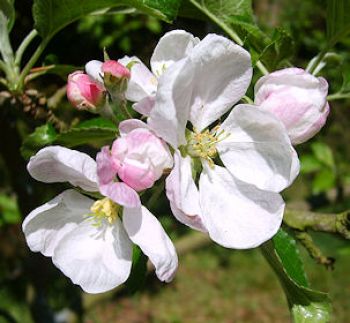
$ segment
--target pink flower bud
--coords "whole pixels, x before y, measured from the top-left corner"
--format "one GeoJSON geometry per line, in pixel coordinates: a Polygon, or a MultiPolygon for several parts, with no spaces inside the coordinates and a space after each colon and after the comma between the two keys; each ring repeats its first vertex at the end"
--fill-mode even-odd
{"type": "Polygon", "coordinates": [[[122,137],[115,140],[112,147],[111,154],[112,159],[120,179],[135,190],[140,191],[153,186],[154,182],[162,176],[164,169],[172,167],[172,157],[169,150],[163,141],[146,128],[138,128],[131,131],[122,137]]]}
{"type": "Polygon", "coordinates": [[[328,87],[327,81],[321,77],[315,77],[302,69],[298,68],[288,68],[274,72],[259,79],[255,86],[255,104],[272,113],[285,125],[292,143],[295,145],[305,142],[318,133],[325,123],[329,112],[329,106],[327,101],[328,87]]]}
{"type": "Polygon", "coordinates": [[[76,71],[68,76],[67,92],[67,96],[69,100],[73,106],[80,110],[88,110],[94,112],[103,105],[105,98],[104,88],[99,84],[95,82],[86,74],[80,71],[76,71]]]}
{"type": "Polygon", "coordinates": [[[103,63],[101,69],[104,74],[108,73],[112,75],[114,77],[118,79],[122,78],[127,79],[129,79],[131,75],[129,69],[124,66],[118,62],[114,60],[108,60],[103,63]]]}

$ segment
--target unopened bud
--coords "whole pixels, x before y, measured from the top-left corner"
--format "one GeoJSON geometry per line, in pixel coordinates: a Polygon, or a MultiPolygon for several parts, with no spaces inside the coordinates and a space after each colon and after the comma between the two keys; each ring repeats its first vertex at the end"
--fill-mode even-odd
{"type": "Polygon", "coordinates": [[[103,74],[104,84],[106,88],[110,93],[114,97],[119,97],[124,94],[127,88],[128,81],[131,75],[129,69],[124,66],[118,62],[113,60],[108,60],[102,64],[101,69],[103,74]]]}
{"type": "Polygon", "coordinates": [[[327,81],[321,77],[318,78],[299,68],[286,68],[267,75],[258,80],[255,87],[255,104],[275,115],[285,126],[291,141],[294,145],[302,143],[308,140],[318,133],[325,123],[329,112],[329,106],[327,101],[328,87],[327,81]]]}
{"type": "Polygon", "coordinates": [[[101,85],[94,81],[86,74],[81,71],[76,71],[68,76],[67,93],[68,100],[70,101],[73,106],[80,110],[87,110],[91,112],[96,112],[104,105],[105,99],[105,93],[104,89],[101,85]]]}

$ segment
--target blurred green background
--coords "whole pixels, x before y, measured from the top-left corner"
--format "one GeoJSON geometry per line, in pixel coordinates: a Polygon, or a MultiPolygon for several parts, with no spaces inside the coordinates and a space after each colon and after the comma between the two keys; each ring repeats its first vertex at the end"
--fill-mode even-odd
{"type": "MultiPolygon", "coordinates": [[[[290,320],[287,304],[278,281],[258,250],[244,251],[227,250],[212,243],[202,243],[191,251],[181,253],[179,271],[173,283],[166,285],[159,282],[151,273],[138,292],[132,294],[126,289],[95,296],[85,295],[51,264],[51,260],[30,252],[25,244],[21,229],[21,221],[26,214],[20,214],[7,172],[7,161],[0,157],[0,322],[50,322],[54,315],[56,322],[72,322],[81,320],[85,322],[283,322],[290,320]],[[39,294],[34,295],[33,285],[40,286],[39,294]],[[35,308],[29,307],[35,297],[35,308]]],[[[160,36],[168,30],[182,28],[201,38],[209,32],[220,32],[217,27],[206,22],[179,18],[171,26],[149,16],[133,14],[111,14],[102,16],[89,16],[65,28],[52,41],[41,58],[44,64],[65,64],[83,66],[89,59],[103,59],[103,48],[106,47],[110,57],[116,59],[126,55],[136,55],[147,63],[160,36]]],[[[297,147],[302,163],[301,174],[293,186],[283,193],[286,201],[295,208],[332,212],[350,209],[350,101],[331,101],[331,111],[327,126],[310,142],[297,147]]],[[[316,55],[325,42],[325,1],[256,0],[253,5],[258,24],[270,35],[276,27],[283,27],[290,32],[295,42],[291,50],[293,65],[305,68],[310,59],[316,55]]],[[[325,255],[336,258],[334,271],[330,271],[315,263],[301,247],[303,257],[313,288],[329,292],[333,301],[333,322],[348,322],[350,313],[350,244],[329,234],[314,234],[314,238],[325,255]]],[[[341,68],[350,70],[350,39],[337,44],[336,54],[321,73],[330,82],[330,94],[339,89],[342,82],[341,68]]],[[[185,238],[188,245],[195,244],[198,235],[173,220],[163,195],[161,202],[150,206],[154,214],[160,214],[162,223],[175,241],[181,243],[185,238]]],[[[16,1],[17,20],[11,36],[15,48],[32,27],[31,1],[16,1]]],[[[65,78],[49,75],[35,81],[31,86],[48,97],[65,84],[65,78]]],[[[70,126],[90,115],[75,113],[64,98],[55,110],[55,114],[70,126]]],[[[42,202],[48,200],[61,190],[61,185],[42,185],[42,202]]],[[[28,115],[32,127],[42,124],[40,117],[34,118],[28,115]]],[[[24,134],[30,131],[23,125],[19,125],[24,134]]],[[[94,148],[80,147],[86,151],[94,153],[94,148]]]]}

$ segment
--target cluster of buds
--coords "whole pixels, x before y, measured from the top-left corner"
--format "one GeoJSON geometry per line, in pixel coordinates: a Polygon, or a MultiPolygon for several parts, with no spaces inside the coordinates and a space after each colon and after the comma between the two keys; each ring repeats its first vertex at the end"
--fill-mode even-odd
{"type": "Polygon", "coordinates": [[[80,71],[76,71],[68,76],[67,92],[67,96],[72,105],[79,110],[86,110],[95,113],[97,113],[102,110],[106,103],[108,95],[113,99],[118,98],[123,98],[126,90],[128,81],[130,78],[130,72],[127,67],[114,60],[108,60],[103,63],[98,61],[91,61],[86,66],[87,73],[80,71]]]}

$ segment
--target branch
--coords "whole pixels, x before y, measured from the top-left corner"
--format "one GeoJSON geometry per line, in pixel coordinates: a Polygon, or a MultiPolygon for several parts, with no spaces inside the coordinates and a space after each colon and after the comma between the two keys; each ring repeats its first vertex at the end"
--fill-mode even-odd
{"type": "Polygon", "coordinates": [[[319,213],[307,211],[294,210],[290,209],[286,209],[283,220],[285,224],[292,228],[300,231],[304,231],[309,230],[322,232],[335,233],[340,235],[346,239],[350,239],[350,210],[339,213],[319,213]]]}

